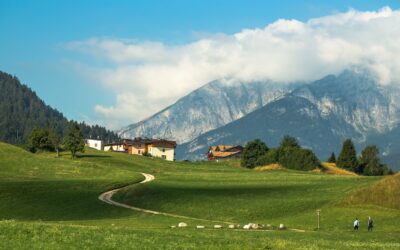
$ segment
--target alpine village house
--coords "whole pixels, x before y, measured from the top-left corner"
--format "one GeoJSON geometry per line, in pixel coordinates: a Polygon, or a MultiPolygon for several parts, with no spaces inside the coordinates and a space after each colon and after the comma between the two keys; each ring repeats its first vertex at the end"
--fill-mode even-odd
{"type": "Polygon", "coordinates": [[[133,155],[147,155],[164,159],[164,160],[173,161],[175,160],[175,150],[177,145],[175,141],[171,141],[162,139],[135,138],[134,140],[129,139],[124,139],[118,142],[110,143],[103,145],[101,140],[86,139],[86,146],[99,150],[119,152],[127,153],[133,155]],[[102,145],[100,147],[97,145],[102,145]]]}

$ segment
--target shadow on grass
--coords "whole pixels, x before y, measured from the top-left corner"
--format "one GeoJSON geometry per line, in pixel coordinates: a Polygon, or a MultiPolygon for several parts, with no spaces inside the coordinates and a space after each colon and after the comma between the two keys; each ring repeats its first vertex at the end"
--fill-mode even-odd
{"type": "Polygon", "coordinates": [[[100,193],[129,183],[115,182],[111,180],[106,180],[101,182],[88,180],[57,180],[55,181],[8,181],[0,182],[0,219],[35,220],[52,221],[75,220],[87,220],[104,219],[123,218],[133,215],[131,210],[115,207],[98,200],[100,193]]]}
{"type": "Polygon", "coordinates": [[[81,155],[77,155],[77,158],[109,158],[112,156],[104,155],[98,155],[88,154],[85,154],[81,155]]]}

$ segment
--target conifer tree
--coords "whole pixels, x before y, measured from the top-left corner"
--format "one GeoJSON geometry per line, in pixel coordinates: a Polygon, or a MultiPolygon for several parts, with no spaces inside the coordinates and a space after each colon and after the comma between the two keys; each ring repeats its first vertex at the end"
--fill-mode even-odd
{"type": "Polygon", "coordinates": [[[358,167],[358,163],[357,159],[356,152],[354,145],[351,139],[346,139],[343,144],[342,149],[337,160],[337,165],[338,167],[352,171],[356,171],[358,167]]]}
{"type": "Polygon", "coordinates": [[[333,151],[327,161],[329,163],[336,163],[336,157],[334,152],[333,151]]]}
{"type": "Polygon", "coordinates": [[[389,168],[384,164],[383,165],[380,161],[379,154],[379,149],[374,145],[367,145],[363,150],[360,157],[360,166],[358,170],[359,174],[370,175],[382,175],[389,174],[390,172],[389,168]]]}

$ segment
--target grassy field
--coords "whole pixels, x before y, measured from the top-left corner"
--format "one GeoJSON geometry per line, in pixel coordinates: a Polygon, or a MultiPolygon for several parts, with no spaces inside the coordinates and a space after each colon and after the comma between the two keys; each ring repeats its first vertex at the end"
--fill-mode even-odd
{"type": "MultiPolygon", "coordinates": [[[[354,199],[354,196],[368,196],[367,192],[380,192],[383,182],[394,183],[377,177],[344,176],[284,170],[254,171],[240,168],[238,162],[207,163],[167,162],[162,160],[89,150],[79,158],[73,159],[65,152],[57,159],[54,154],[44,153],[34,155],[12,146],[0,142],[0,249],[9,249],[190,249],[194,248],[211,249],[400,249],[400,210],[396,207],[364,199],[354,199]],[[252,222],[277,226],[284,223],[290,230],[252,231],[223,229],[219,230],[210,229],[214,223],[207,221],[186,220],[160,215],[152,215],[112,206],[101,202],[97,198],[101,192],[126,185],[130,185],[115,195],[115,199],[121,202],[143,208],[204,219],[229,221],[240,224],[252,222]],[[143,179],[141,172],[153,174],[157,179],[145,184],[135,184],[143,179]],[[374,232],[367,233],[366,222],[368,216],[372,216],[376,226],[374,232]],[[361,231],[353,233],[351,225],[356,216],[361,219],[361,231]],[[321,209],[321,230],[316,230],[316,209],[321,209]],[[184,229],[168,228],[183,221],[190,226],[184,229]],[[206,225],[206,230],[195,230],[194,225],[206,225]],[[304,232],[290,231],[299,228],[304,232]]],[[[396,205],[400,198],[385,192],[396,205]]]]}

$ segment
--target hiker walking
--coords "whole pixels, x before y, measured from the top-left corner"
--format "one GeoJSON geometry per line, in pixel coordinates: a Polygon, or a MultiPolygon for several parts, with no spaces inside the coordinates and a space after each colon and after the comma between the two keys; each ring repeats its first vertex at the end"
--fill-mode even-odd
{"type": "Polygon", "coordinates": [[[353,224],[354,228],[354,230],[358,231],[360,223],[361,222],[357,219],[359,218],[356,218],[353,224]]]}
{"type": "Polygon", "coordinates": [[[372,231],[373,227],[373,221],[371,217],[369,215],[368,222],[368,231],[372,231]]]}

